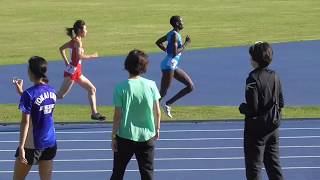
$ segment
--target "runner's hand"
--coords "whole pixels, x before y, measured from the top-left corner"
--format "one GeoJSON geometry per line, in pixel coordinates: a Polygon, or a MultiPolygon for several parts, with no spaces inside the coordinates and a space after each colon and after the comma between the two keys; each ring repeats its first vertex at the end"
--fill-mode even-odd
{"type": "Polygon", "coordinates": [[[97,52],[96,52],[90,56],[92,56],[92,58],[96,58],[99,57],[97,52]]]}
{"type": "Polygon", "coordinates": [[[190,43],[191,43],[191,40],[189,35],[187,35],[185,41],[185,42],[190,43]]]}

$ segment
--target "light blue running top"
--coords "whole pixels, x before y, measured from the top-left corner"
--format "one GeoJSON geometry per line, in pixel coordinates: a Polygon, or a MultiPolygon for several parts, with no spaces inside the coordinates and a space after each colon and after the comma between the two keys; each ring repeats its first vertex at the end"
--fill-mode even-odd
{"type": "Polygon", "coordinates": [[[181,48],[182,46],[182,38],[180,34],[176,31],[174,30],[167,32],[167,43],[168,41],[167,48],[167,55],[161,63],[161,69],[164,70],[174,70],[178,68],[177,66],[179,62],[181,55],[181,53],[180,53],[175,56],[174,56],[173,52],[174,42],[173,44],[173,39],[175,36],[175,34],[178,38],[178,48],[181,48]]]}
{"type": "Polygon", "coordinates": [[[173,30],[167,33],[167,43],[168,41],[167,48],[167,54],[172,57],[173,57],[173,49],[174,45],[173,43],[173,39],[175,36],[176,34],[178,38],[178,48],[181,48],[182,46],[182,38],[180,34],[181,33],[179,33],[174,30],[173,30]]]}

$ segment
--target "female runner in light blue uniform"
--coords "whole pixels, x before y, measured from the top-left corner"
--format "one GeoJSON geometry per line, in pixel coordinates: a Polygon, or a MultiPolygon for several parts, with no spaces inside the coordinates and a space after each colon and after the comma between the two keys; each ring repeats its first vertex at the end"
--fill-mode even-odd
{"type": "Polygon", "coordinates": [[[181,90],[164,104],[163,103],[163,108],[166,114],[171,118],[172,118],[170,105],[193,90],[194,86],[192,81],[188,74],[178,67],[178,64],[180,60],[182,52],[191,41],[189,36],[187,35],[184,43],[182,43],[182,39],[179,32],[183,29],[183,24],[181,16],[172,16],[170,20],[170,24],[172,25],[173,29],[164,36],[160,38],[156,41],[156,44],[159,48],[167,53],[167,55],[161,63],[162,77],[161,82],[161,86],[160,91],[161,99],[166,95],[168,88],[169,88],[173,78],[186,85],[186,87],[181,90]],[[167,47],[163,43],[167,41],[167,47]]]}

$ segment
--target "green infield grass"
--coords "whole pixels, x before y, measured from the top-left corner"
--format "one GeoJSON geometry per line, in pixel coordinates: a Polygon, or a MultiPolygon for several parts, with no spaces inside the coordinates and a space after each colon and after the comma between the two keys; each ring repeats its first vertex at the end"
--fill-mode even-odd
{"type": "MultiPolygon", "coordinates": [[[[174,117],[173,119],[168,119],[163,113],[161,119],[166,122],[175,121],[195,121],[218,120],[241,120],[244,118],[238,111],[238,107],[214,106],[173,106],[173,110],[172,113],[174,117]]],[[[90,120],[90,111],[89,106],[81,105],[57,105],[54,114],[55,122],[66,123],[80,122],[81,123],[87,123],[98,122],[96,121],[90,120]]],[[[306,106],[308,107],[288,107],[284,109],[283,114],[283,119],[315,119],[320,118],[320,107],[306,106]]],[[[9,104],[4,105],[0,105],[0,124],[15,123],[19,123],[21,119],[21,112],[17,109],[17,105],[9,104]]],[[[99,109],[100,112],[107,116],[108,120],[107,122],[111,122],[113,114],[113,107],[107,106],[100,106],[99,109]]]]}
{"type": "MultiPolygon", "coordinates": [[[[83,42],[87,53],[98,52],[100,56],[126,55],[133,48],[143,49],[148,53],[161,51],[153,44],[157,39],[171,29],[168,19],[173,15],[182,15],[186,27],[182,32],[184,38],[187,33],[191,36],[192,42],[188,49],[201,49],[215,47],[223,47],[243,45],[247,45],[259,40],[273,42],[288,42],[320,39],[320,24],[318,20],[320,16],[320,1],[312,0],[224,0],[206,0],[196,1],[192,0],[176,1],[163,0],[159,1],[145,0],[126,0],[122,1],[108,0],[71,0],[67,1],[55,0],[34,0],[30,1],[20,0],[0,0],[0,28],[0,65],[18,64],[25,63],[30,56],[35,55],[42,56],[49,60],[61,60],[58,49],[68,38],[65,34],[65,28],[72,26],[75,20],[82,19],[86,21],[88,28],[88,35],[83,42]]],[[[173,109],[174,120],[207,120],[244,119],[238,112],[237,107],[198,106],[200,107],[178,106],[173,109]]],[[[90,111],[88,106],[74,105],[57,105],[55,116],[56,122],[94,122],[88,119],[90,111]],[[75,108],[77,113],[72,115],[75,108]]],[[[289,107],[284,110],[284,118],[320,118],[320,107],[312,107],[289,107]]],[[[0,123],[6,123],[19,122],[21,116],[16,105],[1,104],[0,109],[0,123]]],[[[113,111],[111,107],[102,106],[99,110],[111,120],[113,111]]],[[[169,120],[164,115],[163,120],[169,120]]]]}
{"type": "Polygon", "coordinates": [[[198,1],[190,0],[177,1],[167,0],[156,1],[152,0],[73,0],[64,1],[58,0],[34,0],[30,1],[20,0],[0,0],[0,40],[0,65],[16,64],[25,63],[28,58],[33,55],[42,56],[49,60],[61,60],[58,49],[69,38],[65,35],[64,28],[72,26],[75,20],[82,19],[86,21],[88,28],[88,37],[83,41],[87,53],[98,52],[100,56],[124,55],[131,49],[136,48],[151,52],[159,52],[154,43],[157,39],[171,29],[168,19],[173,15],[181,15],[185,23],[185,28],[182,33],[183,35],[190,34],[192,41],[190,49],[196,49],[242,45],[250,44],[258,40],[273,42],[284,42],[320,39],[320,26],[319,20],[320,14],[320,1],[312,0],[229,0],[202,0],[198,1]]]}

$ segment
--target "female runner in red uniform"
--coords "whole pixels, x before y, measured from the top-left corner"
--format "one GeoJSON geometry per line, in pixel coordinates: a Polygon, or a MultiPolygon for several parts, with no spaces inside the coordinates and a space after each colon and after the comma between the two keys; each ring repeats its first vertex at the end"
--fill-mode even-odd
{"type": "Polygon", "coordinates": [[[64,97],[68,93],[75,82],[88,91],[88,97],[91,108],[91,119],[96,120],[104,120],[107,118],[99,113],[98,113],[96,105],[96,89],[94,85],[82,74],[81,62],[84,60],[90,59],[98,57],[97,53],[90,55],[86,55],[83,48],[82,43],[82,39],[87,35],[87,29],[84,20],[78,20],[74,23],[73,28],[67,28],[67,35],[72,39],[63,45],[59,49],[66,66],[64,73],[64,80],[62,84],[60,89],[57,94],[57,98],[60,99],[64,97]],[[65,50],[70,48],[70,55],[71,63],[68,59],[65,50]]]}

